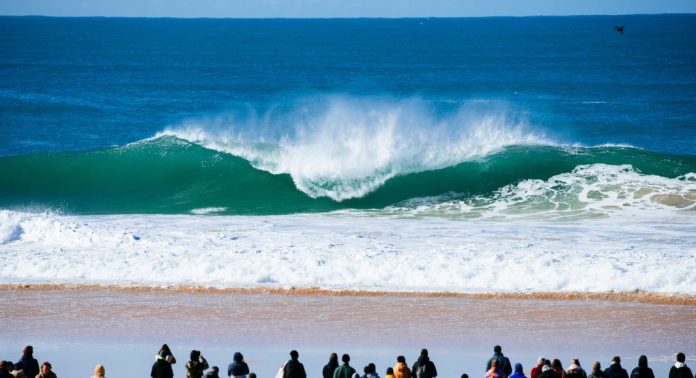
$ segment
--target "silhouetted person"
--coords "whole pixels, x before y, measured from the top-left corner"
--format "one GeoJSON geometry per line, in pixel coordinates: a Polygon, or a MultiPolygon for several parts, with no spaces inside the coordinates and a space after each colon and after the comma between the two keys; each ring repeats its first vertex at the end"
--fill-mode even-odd
{"type": "Polygon", "coordinates": [[[298,361],[299,353],[295,350],[291,350],[290,355],[291,359],[287,361],[283,368],[283,378],[306,378],[307,376],[303,364],[298,361]]]}
{"type": "Polygon", "coordinates": [[[428,350],[424,348],[421,351],[420,355],[417,360],[412,367],[411,372],[411,378],[433,378],[437,376],[437,372],[436,368],[434,364],[429,358],[428,354],[428,350]]]}
{"type": "Polygon", "coordinates": [[[592,371],[588,378],[607,378],[607,375],[602,371],[600,362],[596,361],[595,361],[592,366],[592,371]]]}
{"type": "Polygon", "coordinates": [[[603,371],[609,378],[629,378],[627,372],[621,365],[621,361],[619,356],[614,356],[611,363],[608,368],[603,371]]]}
{"type": "Polygon", "coordinates": [[[647,356],[641,355],[639,358],[637,367],[633,369],[630,378],[655,378],[654,374],[651,368],[648,367],[648,361],[647,356]]]}
{"type": "Polygon", "coordinates": [[[185,365],[187,372],[187,378],[202,378],[204,372],[209,366],[209,365],[205,358],[202,356],[200,351],[196,350],[192,350],[190,354],[190,359],[185,365]]]}
{"type": "Polygon", "coordinates": [[[356,372],[354,368],[349,365],[350,357],[348,354],[343,354],[341,359],[343,364],[334,370],[333,378],[352,378],[356,372]]]}
{"type": "Polygon", "coordinates": [[[26,376],[32,378],[36,377],[39,373],[39,365],[37,360],[33,356],[33,348],[31,345],[27,345],[23,350],[23,354],[20,360],[15,363],[14,370],[22,370],[26,376]]]}
{"type": "Polygon", "coordinates": [[[669,378],[689,378],[693,377],[692,373],[689,367],[685,363],[685,354],[680,352],[676,356],[676,360],[675,364],[671,368],[669,374],[669,378]]]}
{"type": "Polygon", "coordinates": [[[328,363],[324,366],[322,372],[323,378],[333,378],[334,371],[339,367],[338,358],[336,353],[331,353],[330,356],[328,363]]]}
{"type": "Polygon", "coordinates": [[[228,365],[228,377],[245,378],[250,374],[249,368],[246,362],[244,362],[243,356],[240,352],[236,352],[233,357],[233,362],[228,365]]]}

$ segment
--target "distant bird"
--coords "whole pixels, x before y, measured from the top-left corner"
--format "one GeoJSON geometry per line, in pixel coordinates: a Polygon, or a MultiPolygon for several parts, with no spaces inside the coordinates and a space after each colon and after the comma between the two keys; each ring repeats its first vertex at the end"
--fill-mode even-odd
{"type": "Polygon", "coordinates": [[[614,27],[614,29],[615,31],[620,33],[623,34],[625,26],[621,25],[618,25],[614,27]]]}

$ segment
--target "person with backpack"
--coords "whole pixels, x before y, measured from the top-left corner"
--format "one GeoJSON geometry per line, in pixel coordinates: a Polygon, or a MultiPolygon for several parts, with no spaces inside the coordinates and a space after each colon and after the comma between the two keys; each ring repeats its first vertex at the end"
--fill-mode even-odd
{"type": "Polygon", "coordinates": [[[436,368],[434,364],[429,358],[428,354],[428,350],[424,348],[421,351],[420,355],[417,360],[412,367],[411,372],[411,378],[433,378],[437,376],[437,372],[436,368]]]}
{"type": "Polygon", "coordinates": [[[498,368],[504,372],[506,377],[512,373],[512,367],[510,362],[508,358],[503,355],[501,346],[497,345],[494,348],[494,354],[488,361],[486,365],[486,371],[489,371],[491,369],[492,361],[497,359],[498,363],[498,368]]]}
{"type": "Polygon", "coordinates": [[[305,369],[302,363],[298,362],[299,354],[295,349],[290,352],[291,359],[287,361],[283,368],[283,378],[306,378],[307,376],[305,369]]]}

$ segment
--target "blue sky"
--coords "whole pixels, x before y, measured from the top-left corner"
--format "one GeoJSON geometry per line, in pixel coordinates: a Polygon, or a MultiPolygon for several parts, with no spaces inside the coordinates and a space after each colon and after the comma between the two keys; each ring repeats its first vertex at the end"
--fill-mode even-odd
{"type": "Polygon", "coordinates": [[[238,17],[242,18],[271,17],[451,17],[496,16],[561,15],[596,14],[678,13],[696,13],[696,0],[0,0],[0,15],[92,16],[194,17],[238,17]]]}

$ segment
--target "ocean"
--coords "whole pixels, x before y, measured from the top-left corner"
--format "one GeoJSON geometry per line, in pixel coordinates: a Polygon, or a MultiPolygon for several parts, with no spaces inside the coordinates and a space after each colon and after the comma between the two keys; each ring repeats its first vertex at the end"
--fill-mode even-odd
{"type": "Polygon", "coordinates": [[[496,292],[637,291],[696,295],[696,62],[696,15],[627,16],[371,19],[173,19],[0,17],[0,256],[0,283],[40,283],[241,287],[312,287],[382,291],[445,292],[496,292]]]}

